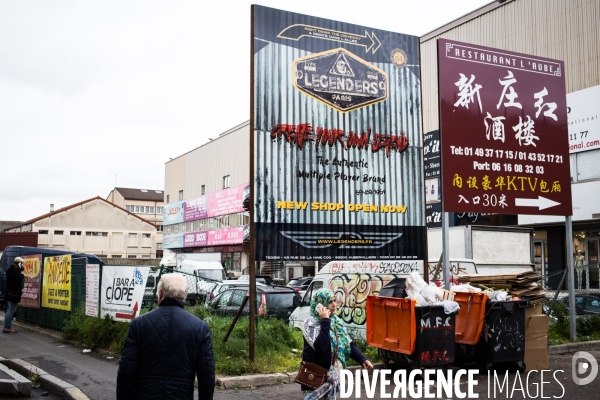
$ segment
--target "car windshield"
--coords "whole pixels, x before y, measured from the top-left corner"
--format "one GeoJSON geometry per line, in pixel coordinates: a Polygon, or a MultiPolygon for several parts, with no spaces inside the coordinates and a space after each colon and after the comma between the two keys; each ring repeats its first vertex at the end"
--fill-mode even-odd
{"type": "Polygon", "coordinates": [[[289,281],[288,286],[301,286],[302,284],[301,280],[293,279],[289,281]]]}
{"type": "Polygon", "coordinates": [[[200,270],[196,270],[196,275],[203,278],[206,278],[219,281],[223,279],[223,271],[221,270],[216,269],[212,270],[202,270],[198,269],[200,270]]]}
{"type": "Polygon", "coordinates": [[[285,293],[272,293],[266,295],[266,301],[267,307],[274,308],[288,308],[293,306],[293,300],[296,295],[295,293],[287,292],[285,293]]]}

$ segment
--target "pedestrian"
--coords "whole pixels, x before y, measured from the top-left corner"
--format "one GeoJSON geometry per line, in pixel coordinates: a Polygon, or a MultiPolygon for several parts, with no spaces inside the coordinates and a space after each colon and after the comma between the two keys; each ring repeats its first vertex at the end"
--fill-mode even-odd
{"type": "Polygon", "coordinates": [[[215,373],[211,336],[208,326],[205,322],[183,309],[188,290],[187,280],[180,274],[170,273],[162,276],[157,287],[159,308],[136,318],[131,322],[119,363],[117,379],[117,400],[142,399],[152,399],[193,400],[195,376],[198,382],[198,400],[212,400],[214,391],[215,373]]]}
{"type": "Polygon", "coordinates": [[[5,315],[3,333],[17,333],[16,329],[12,327],[12,320],[18,304],[21,300],[22,290],[24,278],[24,259],[20,257],[15,257],[14,261],[5,273],[6,280],[5,301],[7,305],[7,309],[5,315]]]}
{"type": "Polygon", "coordinates": [[[315,363],[328,370],[326,383],[314,390],[301,384],[304,400],[315,400],[325,398],[333,400],[339,391],[339,374],[341,370],[347,368],[347,363],[351,358],[368,370],[374,366],[352,341],[345,328],[340,318],[335,315],[336,310],[335,295],[330,289],[320,289],[315,294],[310,304],[310,315],[304,323],[303,328],[304,346],[302,356],[303,361],[315,363]]]}

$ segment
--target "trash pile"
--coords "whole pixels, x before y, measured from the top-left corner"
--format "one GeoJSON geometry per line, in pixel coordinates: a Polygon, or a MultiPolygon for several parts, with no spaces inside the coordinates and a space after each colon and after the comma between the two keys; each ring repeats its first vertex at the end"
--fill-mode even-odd
{"type": "Polygon", "coordinates": [[[488,295],[490,301],[494,302],[498,301],[517,300],[527,300],[532,304],[539,304],[546,301],[547,297],[542,291],[542,286],[540,282],[542,277],[538,272],[531,271],[521,273],[498,275],[463,275],[458,277],[459,282],[463,283],[467,283],[472,287],[482,290],[488,295]]]}
{"type": "Polygon", "coordinates": [[[379,295],[383,296],[401,298],[407,298],[416,300],[416,306],[443,306],[446,314],[457,312],[460,307],[457,303],[453,301],[453,294],[450,292],[438,287],[433,283],[427,284],[423,279],[419,273],[415,271],[410,274],[407,278],[396,278],[392,280],[380,290],[379,295]]]}

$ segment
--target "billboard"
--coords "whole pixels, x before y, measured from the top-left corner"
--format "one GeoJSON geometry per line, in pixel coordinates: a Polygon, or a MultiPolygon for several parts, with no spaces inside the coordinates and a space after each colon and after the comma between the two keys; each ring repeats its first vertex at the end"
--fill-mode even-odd
{"type": "Polygon", "coordinates": [[[21,257],[25,260],[24,265],[24,285],[22,291],[21,301],[18,306],[33,308],[39,308],[40,306],[41,267],[41,263],[42,257],[40,253],[35,255],[25,255],[21,257]]]}
{"type": "Polygon", "coordinates": [[[68,311],[71,311],[71,285],[72,255],[59,256],[45,257],[44,261],[42,291],[42,307],[46,307],[68,311]]]}
{"type": "Polygon", "coordinates": [[[104,266],[102,270],[102,292],[100,297],[101,309],[100,316],[111,315],[115,320],[126,321],[130,321],[137,316],[141,307],[150,267],[104,266]]]}
{"type": "Polygon", "coordinates": [[[254,257],[256,261],[277,260],[412,259],[425,259],[425,228],[419,49],[418,37],[253,5],[252,91],[252,139],[253,203],[252,207],[254,257]]]}
{"type": "Polygon", "coordinates": [[[438,39],[439,69],[440,123],[441,131],[443,212],[557,215],[572,215],[564,62],[560,61],[448,40],[438,39]]]}
{"type": "Polygon", "coordinates": [[[179,223],[184,222],[184,201],[180,201],[167,204],[163,207],[163,225],[170,225],[179,223]]]}
{"type": "Polygon", "coordinates": [[[597,149],[600,149],[600,114],[598,104],[600,104],[600,85],[567,94],[569,142],[569,149],[571,153],[597,149]]]}
{"type": "Polygon", "coordinates": [[[184,217],[183,221],[186,222],[218,216],[227,215],[237,213],[244,212],[243,201],[245,190],[248,184],[243,184],[237,186],[189,199],[184,201],[183,205],[184,209],[184,217]]]}

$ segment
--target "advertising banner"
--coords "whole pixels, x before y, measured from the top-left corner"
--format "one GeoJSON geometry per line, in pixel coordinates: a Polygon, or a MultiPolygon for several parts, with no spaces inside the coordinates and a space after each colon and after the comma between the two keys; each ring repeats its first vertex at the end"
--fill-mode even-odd
{"type": "Polygon", "coordinates": [[[44,257],[44,264],[42,290],[42,307],[58,309],[67,311],[71,311],[71,280],[72,260],[71,255],[44,257]]]}
{"type": "Polygon", "coordinates": [[[213,230],[196,232],[191,232],[183,234],[184,240],[184,247],[211,246],[234,244],[239,244],[243,243],[245,226],[240,226],[236,227],[213,230]]]}
{"type": "Polygon", "coordinates": [[[564,62],[560,61],[448,40],[438,39],[439,67],[440,123],[441,131],[443,212],[556,215],[572,215],[564,62]]]}
{"type": "Polygon", "coordinates": [[[184,221],[187,222],[212,217],[232,214],[246,211],[243,207],[243,201],[245,190],[247,184],[240,185],[205,195],[186,200],[184,203],[184,221]]]}
{"type": "Polygon", "coordinates": [[[141,307],[150,267],[104,266],[102,272],[101,317],[107,314],[112,316],[115,320],[126,321],[130,321],[137,316],[141,307]]]}
{"type": "Polygon", "coordinates": [[[25,260],[24,265],[24,286],[22,292],[21,301],[18,306],[33,308],[40,308],[40,302],[41,264],[42,255],[25,255],[21,257],[25,260]]]}
{"type": "Polygon", "coordinates": [[[170,203],[164,206],[163,211],[163,225],[169,225],[184,222],[184,212],[183,201],[177,201],[179,202],[170,203]]]}
{"type": "Polygon", "coordinates": [[[600,148],[600,85],[567,94],[569,143],[569,150],[572,153],[596,149],[600,148]]]}
{"type": "Polygon", "coordinates": [[[86,315],[88,316],[97,317],[98,315],[99,300],[100,280],[99,274],[100,268],[99,264],[86,264],[86,315]]]}
{"type": "Polygon", "coordinates": [[[252,139],[254,255],[256,261],[273,260],[419,259],[425,258],[425,228],[419,49],[418,37],[253,5],[252,94],[252,139]]]}
{"type": "Polygon", "coordinates": [[[163,235],[163,248],[166,249],[172,249],[183,248],[184,246],[184,238],[183,234],[172,234],[170,235],[163,235]]]}
{"type": "Polygon", "coordinates": [[[435,130],[424,134],[424,167],[425,179],[429,179],[435,177],[440,176],[441,168],[441,162],[440,141],[439,130],[435,130]]]}

